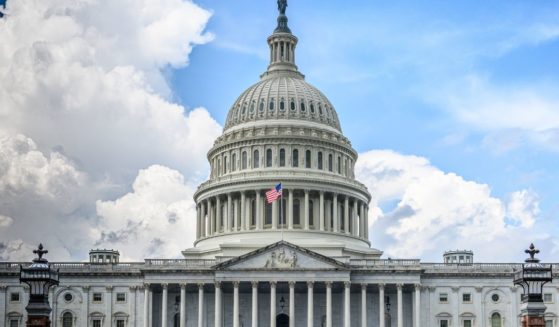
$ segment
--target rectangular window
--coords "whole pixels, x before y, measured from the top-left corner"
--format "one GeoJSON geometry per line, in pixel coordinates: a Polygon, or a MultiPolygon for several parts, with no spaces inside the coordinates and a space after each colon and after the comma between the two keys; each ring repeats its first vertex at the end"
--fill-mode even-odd
{"type": "Polygon", "coordinates": [[[448,301],[448,294],[446,293],[440,293],[439,296],[439,302],[442,303],[447,303],[448,301]]]}
{"type": "Polygon", "coordinates": [[[122,303],[126,302],[126,294],[124,293],[117,293],[116,295],[116,299],[117,303],[122,303]]]}
{"type": "Polygon", "coordinates": [[[102,302],[102,293],[93,293],[93,302],[102,302]]]}
{"type": "Polygon", "coordinates": [[[552,303],[553,301],[553,295],[550,293],[544,293],[543,296],[544,302],[548,303],[552,303]]]}
{"type": "Polygon", "coordinates": [[[8,326],[13,327],[19,327],[19,321],[16,319],[11,319],[10,321],[10,325],[8,326]]]}
{"type": "Polygon", "coordinates": [[[471,301],[471,294],[469,293],[464,293],[462,294],[463,302],[467,303],[470,303],[471,301]]]}
{"type": "Polygon", "coordinates": [[[444,319],[445,320],[440,320],[439,325],[439,327],[449,327],[449,323],[448,320],[444,319]]]}
{"type": "Polygon", "coordinates": [[[125,321],[121,319],[117,320],[117,322],[116,327],[125,327],[125,321]]]}
{"type": "Polygon", "coordinates": [[[546,320],[545,323],[545,327],[553,327],[553,321],[551,320],[546,320]]]}
{"type": "Polygon", "coordinates": [[[20,293],[18,292],[12,292],[10,295],[10,301],[13,302],[20,302],[20,293]]]}
{"type": "Polygon", "coordinates": [[[97,319],[95,319],[94,321],[93,319],[93,324],[92,324],[93,326],[91,327],[101,327],[101,320],[97,319]]]}
{"type": "Polygon", "coordinates": [[[463,327],[472,327],[472,321],[470,320],[464,320],[463,325],[463,327]]]}

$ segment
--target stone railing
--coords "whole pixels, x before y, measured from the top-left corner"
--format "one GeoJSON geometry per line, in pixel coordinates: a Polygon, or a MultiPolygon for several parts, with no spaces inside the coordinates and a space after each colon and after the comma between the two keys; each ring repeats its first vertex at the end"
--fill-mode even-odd
{"type": "Polygon", "coordinates": [[[214,259],[146,259],[144,269],[153,268],[157,269],[164,268],[207,268],[211,267],[218,262],[214,259]]]}
{"type": "Polygon", "coordinates": [[[522,268],[522,265],[517,263],[422,263],[421,266],[422,270],[426,273],[499,273],[510,274],[517,270],[522,268]]]}
{"type": "Polygon", "coordinates": [[[421,268],[419,259],[350,259],[349,264],[351,268],[370,269],[376,269],[380,270],[389,269],[403,269],[407,270],[414,269],[419,269],[421,268]]]}

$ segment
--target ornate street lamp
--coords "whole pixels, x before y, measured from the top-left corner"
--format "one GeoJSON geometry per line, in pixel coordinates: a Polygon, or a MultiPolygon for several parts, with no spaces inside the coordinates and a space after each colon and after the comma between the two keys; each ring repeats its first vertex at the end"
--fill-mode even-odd
{"type": "Polygon", "coordinates": [[[540,252],[531,244],[528,250],[524,251],[530,255],[522,266],[522,269],[514,272],[514,284],[522,287],[523,291],[521,311],[523,327],[545,327],[544,314],[546,309],[542,296],[543,290],[543,286],[547,283],[552,281],[552,269],[551,265],[542,264],[539,259],[535,258],[535,255],[540,252]]]}
{"type": "Polygon", "coordinates": [[[25,307],[28,314],[27,326],[32,326],[49,327],[51,323],[49,317],[52,310],[49,304],[48,297],[49,288],[59,284],[59,271],[50,268],[47,260],[42,256],[49,252],[43,249],[43,245],[41,243],[37,250],[32,251],[39,256],[34,259],[31,265],[25,268],[20,265],[20,282],[29,285],[30,291],[29,304],[25,307]]]}

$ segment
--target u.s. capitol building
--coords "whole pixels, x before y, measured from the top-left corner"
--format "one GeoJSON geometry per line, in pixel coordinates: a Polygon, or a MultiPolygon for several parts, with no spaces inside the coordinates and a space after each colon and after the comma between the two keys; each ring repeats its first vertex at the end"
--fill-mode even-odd
{"type": "MultiPolygon", "coordinates": [[[[61,272],[61,285],[51,289],[52,321],[55,327],[113,327],[298,326],[485,327],[519,327],[521,291],[512,285],[513,273],[521,264],[476,263],[470,251],[448,251],[440,263],[425,263],[412,259],[382,259],[382,251],[371,247],[368,231],[368,207],[371,197],[366,187],[353,177],[357,153],[343,134],[336,110],[324,94],[308,83],[295,64],[297,39],[290,31],[285,14],[286,1],[278,1],[280,13],[277,27],[267,41],[270,49],[270,64],[258,82],[244,91],[230,109],[223,132],[207,155],[212,169],[209,180],[201,185],[195,195],[197,228],[195,246],[182,251],[183,259],[148,259],[139,263],[119,263],[119,252],[110,250],[91,250],[89,263],[53,263],[61,272]],[[281,198],[268,205],[265,193],[281,181],[283,187],[281,198]]],[[[0,263],[0,326],[24,326],[28,291],[19,282],[19,263],[0,263]]],[[[556,283],[544,287],[544,299],[547,307],[546,326],[557,326],[559,309],[556,283]]]]}

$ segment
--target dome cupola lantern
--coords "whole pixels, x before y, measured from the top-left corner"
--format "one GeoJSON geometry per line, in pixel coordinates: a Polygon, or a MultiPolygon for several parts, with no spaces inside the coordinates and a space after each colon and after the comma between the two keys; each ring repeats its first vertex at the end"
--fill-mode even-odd
{"type": "Polygon", "coordinates": [[[270,64],[266,73],[261,76],[264,77],[271,72],[280,71],[290,71],[298,73],[300,75],[295,64],[295,50],[298,40],[291,32],[288,26],[288,19],[285,14],[287,6],[287,0],[278,0],[278,5],[279,15],[277,19],[277,26],[272,35],[268,37],[268,42],[270,50],[270,64]]]}

